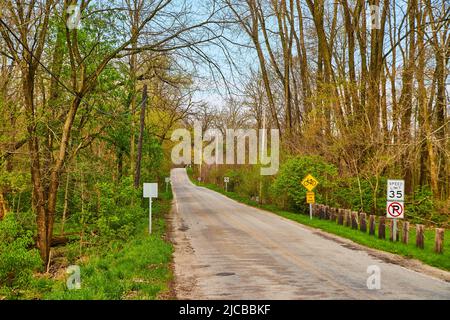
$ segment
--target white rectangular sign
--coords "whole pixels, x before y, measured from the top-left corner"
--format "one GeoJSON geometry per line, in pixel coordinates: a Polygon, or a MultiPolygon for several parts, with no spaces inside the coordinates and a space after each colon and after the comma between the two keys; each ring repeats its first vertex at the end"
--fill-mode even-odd
{"type": "Polygon", "coordinates": [[[398,201],[403,202],[404,200],[404,180],[388,180],[387,183],[387,201],[398,201]]]}
{"type": "Polygon", "coordinates": [[[392,219],[403,219],[404,217],[404,203],[399,201],[387,201],[387,208],[386,206],[387,216],[385,217],[392,219]]]}
{"type": "Polygon", "coordinates": [[[224,181],[225,183],[229,183],[229,179],[231,178],[228,177],[224,177],[224,181]]]}
{"type": "Polygon", "coordinates": [[[165,180],[166,183],[169,183],[170,182],[170,178],[168,177],[166,177],[165,180]]]}
{"type": "Polygon", "coordinates": [[[144,198],[157,198],[158,196],[158,184],[156,183],[144,183],[143,188],[143,194],[144,198]]]}

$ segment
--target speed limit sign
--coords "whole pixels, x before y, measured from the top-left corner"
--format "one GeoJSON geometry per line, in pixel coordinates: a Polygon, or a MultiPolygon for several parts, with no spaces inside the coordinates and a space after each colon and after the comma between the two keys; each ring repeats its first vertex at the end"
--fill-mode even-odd
{"type": "Polygon", "coordinates": [[[387,183],[387,201],[399,201],[403,202],[404,200],[404,180],[388,180],[387,183]]]}

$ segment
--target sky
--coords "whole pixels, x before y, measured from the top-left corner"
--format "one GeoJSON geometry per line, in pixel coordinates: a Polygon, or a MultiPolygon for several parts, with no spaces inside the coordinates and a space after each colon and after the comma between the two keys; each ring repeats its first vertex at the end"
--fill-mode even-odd
{"type": "MultiPolygon", "coordinates": [[[[196,74],[195,86],[199,89],[194,96],[195,100],[207,102],[209,105],[220,107],[225,103],[229,89],[236,95],[243,88],[251,70],[258,70],[257,56],[255,50],[237,46],[224,41],[219,46],[217,41],[211,44],[203,44],[198,47],[215,64],[213,66],[203,59],[199,59],[199,55],[194,63],[185,59],[177,55],[177,63],[184,68],[196,74]],[[231,66],[227,59],[227,55],[233,59],[235,66],[231,66]],[[228,87],[224,84],[227,83],[228,87]]],[[[168,8],[176,10],[185,6],[191,11],[188,23],[194,24],[195,22],[203,20],[207,17],[212,8],[210,0],[174,0],[168,8]]],[[[235,42],[249,44],[248,37],[235,29],[224,32],[224,36],[231,39],[235,42]]],[[[400,0],[396,2],[398,19],[397,24],[400,24],[400,17],[405,9],[405,1],[400,0]]],[[[190,56],[197,55],[191,50],[186,50],[182,53],[186,56],[190,56]]],[[[388,39],[385,43],[385,53],[391,48],[388,39]]],[[[400,48],[397,48],[397,54],[398,60],[401,56],[400,48]]],[[[313,46],[315,40],[311,38],[307,38],[313,46]]],[[[309,11],[305,9],[304,14],[309,16],[309,11]]],[[[401,61],[397,61],[398,67],[401,67],[401,61]]],[[[269,20],[267,25],[274,25],[269,20]]],[[[150,4],[152,2],[148,0],[143,0],[150,4]]],[[[450,83],[446,86],[450,91],[450,83]]],[[[100,5],[104,0],[98,0],[100,5]]],[[[306,18],[305,23],[309,22],[306,18]]],[[[120,2],[125,0],[116,0],[120,2]]]]}

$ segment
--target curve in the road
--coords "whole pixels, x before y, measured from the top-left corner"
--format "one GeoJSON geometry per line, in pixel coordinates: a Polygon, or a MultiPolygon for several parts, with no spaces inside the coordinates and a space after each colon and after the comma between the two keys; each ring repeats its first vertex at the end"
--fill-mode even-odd
{"type": "Polygon", "coordinates": [[[173,169],[171,175],[175,204],[172,214],[173,236],[175,247],[174,258],[177,296],[184,299],[386,299],[450,299],[450,283],[379,259],[365,250],[355,248],[321,235],[310,228],[268,212],[241,204],[220,194],[204,188],[195,186],[190,182],[185,169],[173,169]],[[381,269],[381,290],[371,290],[367,289],[367,268],[374,265],[381,269]]]}

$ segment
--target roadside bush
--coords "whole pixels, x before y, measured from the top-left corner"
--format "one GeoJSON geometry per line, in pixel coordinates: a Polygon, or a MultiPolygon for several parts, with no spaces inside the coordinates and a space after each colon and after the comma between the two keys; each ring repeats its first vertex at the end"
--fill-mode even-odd
{"type": "Polygon", "coordinates": [[[32,280],[32,273],[39,268],[42,264],[38,251],[30,248],[34,242],[30,231],[25,231],[15,218],[14,214],[8,214],[0,223],[0,287],[19,288],[23,289],[28,287],[32,280]]]}
{"type": "Polygon", "coordinates": [[[364,178],[350,177],[342,178],[336,180],[337,185],[333,192],[333,200],[331,205],[343,208],[351,209],[356,211],[361,210],[367,213],[374,214],[383,214],[385,210],[386,200],[386,187],[387,179],[383,177],[378,178],[378,182],[374,176],[368,179],[364,178]]]}
{"type": "Polygon", "coordinates": [[[319,156],[300,156],[291,158],[281,165],[279,173],[270,189],[273,199],[277,199],[278,204],[287,209],[291,209],[305,211],[307,210],[306,197],[307,190],[300,183],[307,174],[311,174],[320,182],[315,190],[316,196],[316,202],[321,203],[328,203],[332,194],[331,191],[335,184],[334,180],[337,174],[337,169],[333,164],[329,164],[319,156]]]}
{"type": "Polygon", "coordinates": [[[434,207],[433,198],[433,194],[429,186],[418,186],[414,191],[413,196],[407,197],[406,208],[406,214],[410,219],[414,223],[424,223],[424,220],[432,221],[436,223],[440,223],[445,221],[445,215],[441,215],[437,213],[434,207]]]}
{"type": "Polygon", "coordinates": [[[106,240],[116,238],[125,239],[136,230],[136,223],[144,212],[139,203],[132,203],[132,199],[137,199],[141,198],[140,190],[137,190],[133,187],[132,178],[124,178],[120,184],[110,183],[100,183],[98,187],[100,191],[99,208],[99,214],[96,225],[101,236],[106,240]]]}
{"type": "Polygon", "coordinates": [[[259,171],[259,166],[255,166],[249,167],[243,167],[236,170],[228,170],[225,175],[230,177],[229,191],[234,191],[244,196],[249,198],[257,196],[259,193],[259,182],[260,178],[259,171]]]}

